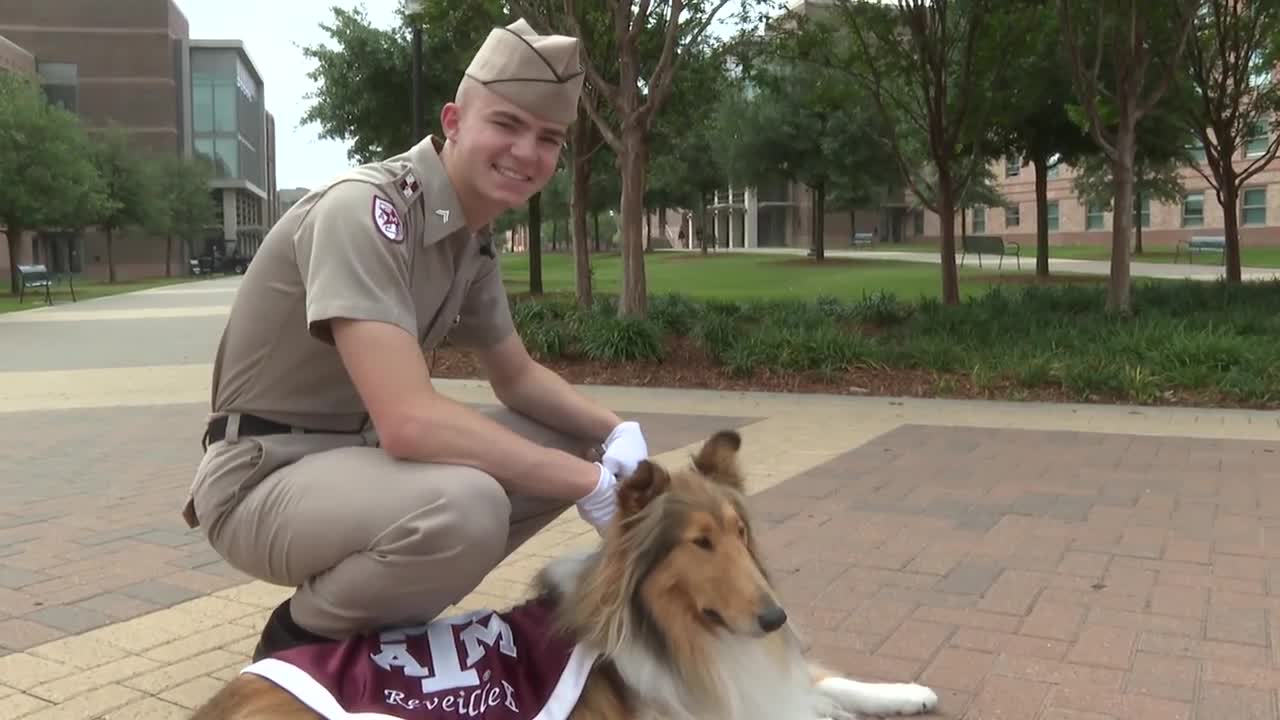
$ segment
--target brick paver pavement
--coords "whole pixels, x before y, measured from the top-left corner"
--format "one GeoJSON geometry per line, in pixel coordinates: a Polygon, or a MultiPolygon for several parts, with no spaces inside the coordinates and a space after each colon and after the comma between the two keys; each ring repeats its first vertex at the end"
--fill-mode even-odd
{"type": "MultiPolygon", "coordinates": [[[[249,578],[226,565],[209,546],[200,531],[188,529],[178,513],[201,453],[199,433],[206,405],[178,405],[0,413],[0,436],[7,440],[0,450],[0,467],[22,470],[0,474],[0,656],[184,602],[246,582],[249,578]]],[[[635,418],[644,424],[653,452],[661,453],[725,427],[740,427],[748,418],[641,413],[635,418]]]]}
{"type": "Polygon", "coordinates": [[[1280,546],[1272,529],[1280,525],[1280,441],[1269,442],[910,425],[902,427],[751,498],[754,510],[767,525],[762,542],[786,597],[817,657],[861,676],[889,681],[916,678],[940,691],[942,717],[1056,719],[1275,718],[1274,697],[1280,688],[1280,546]]]}

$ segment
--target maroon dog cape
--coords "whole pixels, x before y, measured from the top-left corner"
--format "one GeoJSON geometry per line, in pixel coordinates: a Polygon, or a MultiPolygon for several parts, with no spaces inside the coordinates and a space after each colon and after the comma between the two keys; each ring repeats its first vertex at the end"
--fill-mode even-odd
{"type": "Polygon", "coordinates": [[[293,648],[247,666],[242,672],[256,674],[276,684],[327,720],[565,720],[578,701],[596,654],[553,631],[550,605],[534,600],[502,613],[485,610],[343,640],[293,648]]]}

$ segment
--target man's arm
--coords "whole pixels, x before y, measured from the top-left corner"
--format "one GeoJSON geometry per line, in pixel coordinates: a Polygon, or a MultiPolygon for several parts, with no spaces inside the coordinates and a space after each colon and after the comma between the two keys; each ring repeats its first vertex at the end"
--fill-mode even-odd
{"type": "Polygon", "coordinates": [[[578,391],[558,374],[532,359],[517,332],[511,333],[494,347],[478,351],[478,355],[485,368],[495,394],[504,405],[564,433],[602,443],[622,421],[616,414],[578,391]]]}
{"type": "Polygon", "coordinates": [[[600,481],[600,467],[570,454],[533,443],[474,410],[436,392],[431,384],[426,363],[416,339],[399,327],[382,322],[333,319],[332,330],[335,345],[371,417],[384,450],[398,459],[457,464],[479,468],[516,492],[576,501],[592,492],[600,481]]]}

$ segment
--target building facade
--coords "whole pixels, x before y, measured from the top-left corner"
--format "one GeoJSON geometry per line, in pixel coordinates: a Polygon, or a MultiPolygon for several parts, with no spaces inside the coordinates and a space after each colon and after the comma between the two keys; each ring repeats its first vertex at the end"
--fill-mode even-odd
{"type": "MultiPolygon", "coordinates": [[[[24,57],[29,57],[47,98],[79,116],[90,131],[114,125],[126,131],[140,151],[210,159],[217,173],[210,186],[210,201],[218,212],[203,236],[175,249],[171,273],[184,274],[188,256],[216,251],[251,254],[276,217],[274,121],[265,110],[263,81],[242,43],[234,40],[192,40],[188,20],[174,0],[64,0],[36,3],[27,0],[0,0],[0,65],[21,69],[24,57]]],[[[117,232],[113,250],[119,280],[165,274],[165,244],[136,227],[117,232]]],[[[93,278],[106,277],[105,236],[90,228],[79,239],[84,273],[93,278]]],[[[22,261],[55,262],[37,234],[21,255],[22,261]]],[[[7,271],[7,256],[0,259],[7,271]]]]}

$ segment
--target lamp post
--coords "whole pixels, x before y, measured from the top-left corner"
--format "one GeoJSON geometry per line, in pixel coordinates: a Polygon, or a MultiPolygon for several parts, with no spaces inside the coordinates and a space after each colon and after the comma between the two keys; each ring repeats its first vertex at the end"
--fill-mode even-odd
{"type": "Polygon", "coordinates": [[[423,9],[424,0],[405,0],[406,16],[410,23],[412,38],[411,80],[412,92],[411,108],[412,120],[412,142],[416,144],[424,137],[424,119],[422,77],[423,53],[422,22],[419,12],[423,9]]]}

